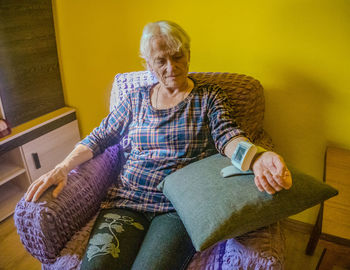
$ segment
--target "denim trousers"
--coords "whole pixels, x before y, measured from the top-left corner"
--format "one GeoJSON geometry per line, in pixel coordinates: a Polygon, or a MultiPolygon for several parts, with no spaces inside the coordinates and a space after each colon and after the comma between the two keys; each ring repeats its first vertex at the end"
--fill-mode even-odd
{"type": "Polygon", "coordinates": [[[97,218],[91,233],[85,254],[82,261],[81,269],[126,270],[180,270],[185,269],[195,253],[195,249],[192,244],[191,240],[183,224],[178,215],[175,211],[166,213],[138,212],[134,210],[117,208],[119,209],[103,209],[97,218]]]}

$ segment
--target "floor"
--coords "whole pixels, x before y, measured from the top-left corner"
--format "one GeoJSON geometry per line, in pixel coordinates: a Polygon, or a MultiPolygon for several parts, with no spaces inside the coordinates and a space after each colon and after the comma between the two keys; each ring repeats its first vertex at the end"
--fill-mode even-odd
{"type": "MultiPolygon", "coordinates": [[[[13,218],[11,217],[0,223],[0,270],[37,270],[41,269],[40,262],[28,254],[20,242],[19,237],[14,226],[13,218]]],[[[287,226],[285,231],[286,239],[286,245],[287,249],[286,254],[286,266],[285,270],[314,270],[317,264],[319,258],[322,252],[322,248],[318,246],[313,256],[308,256],[304,254],[305,247],[308,240],[308,234],[296,230],[287,226]]],[[[333,267],[333,270],[341,270],[344,268],[333,267]]]]}
{"type": "Polygon", "coordinates": [[[305,255],[304,251],[309,238],[308,234],[298,232],[291,230],[285,230],[286,240],[286,270],[314,270],[316,267],[319,259],[322,253],[322,248],[317,247],[313,256],[305,255]]]}
{"type": "Polygon", "coordinates": [[[32,257],[25,249],[21,243],[18,235],[15,228],[13,218],[12,216],[5,220],[0,223],[0,270],[37,270],[41,269],[41,265],[39,261],[32,257]]]}

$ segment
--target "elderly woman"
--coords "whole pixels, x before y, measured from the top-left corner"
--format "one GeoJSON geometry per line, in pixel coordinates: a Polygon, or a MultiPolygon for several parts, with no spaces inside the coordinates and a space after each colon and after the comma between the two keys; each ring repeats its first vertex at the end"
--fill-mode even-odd
{"type": "MultiPolygon", "coordinates": [[[[66,159],[51,171],[38,179],[28,188],[26,201],[36,201],[47,188],[53,185],[57,185],[52,195],[57,196],[66,184],[69,171],[100,153],[114,142],[127,134],[131,140],[131,151],[115,186],[111,188],[90,236],[88,247],[82,263],[82,269],[184,269],[195,252],[190,239],[183,225],[171,203],[156,187],[166,176],[178,169],[212,154],[213,144],[220,153],[231,158],[239,142],[248,140],[231,117],[226,102],[226,97],[220,89],[209,86],[200,86],[188,75],[190,58],[190,38],[179,25],[168,21],[159,21],[145,26],[141,40],[141,55],[145,60],[148,68],[158,78],[158,83],[148,87],[143,87],[130,91],[125,97],[90,135],[80,142],[66,159]]],[[[283,159],[276,153],[267,151],[254,158],[251,167],[254,172],[256,186],[262,192],[274,193],[291,187],[291,177],[283,159]]]]}

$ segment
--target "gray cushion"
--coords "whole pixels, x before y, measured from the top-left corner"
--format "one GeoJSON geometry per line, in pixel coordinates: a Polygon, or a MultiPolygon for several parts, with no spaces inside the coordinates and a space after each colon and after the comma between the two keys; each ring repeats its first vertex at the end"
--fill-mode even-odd
{"type": "Polygon", "coordinates": [[[288,166],[293,176],[293,186],[288,190],[283,190],[273,195],[263,192],[259,192],[254,182],[254,174],[240,175],[224,178],[220,174],[221,169],[231,164],[229,158],[217,154],[193,163],[167,176],[158,187],[172,203],[180,216],[188,232],[197,251],[201,251],[221,240],[228,239],[276,222],[281,219],[302,211],[336,195],[339,192],[330,186],[288,166]]]}

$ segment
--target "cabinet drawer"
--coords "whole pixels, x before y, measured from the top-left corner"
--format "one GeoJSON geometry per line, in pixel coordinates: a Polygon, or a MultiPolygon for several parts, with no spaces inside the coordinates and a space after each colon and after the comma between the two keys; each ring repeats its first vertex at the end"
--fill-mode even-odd
{"type": "Polygon", "coordinates": [[[47,172],[52,169],[66,157],[73,149],[76,143],[80,141],[80,137],[78,128],[77,119],[67,124],[33,140],[23,145],[22,148],[29,175],[30,175],[31,181],[32,182],[47,172]]]}

